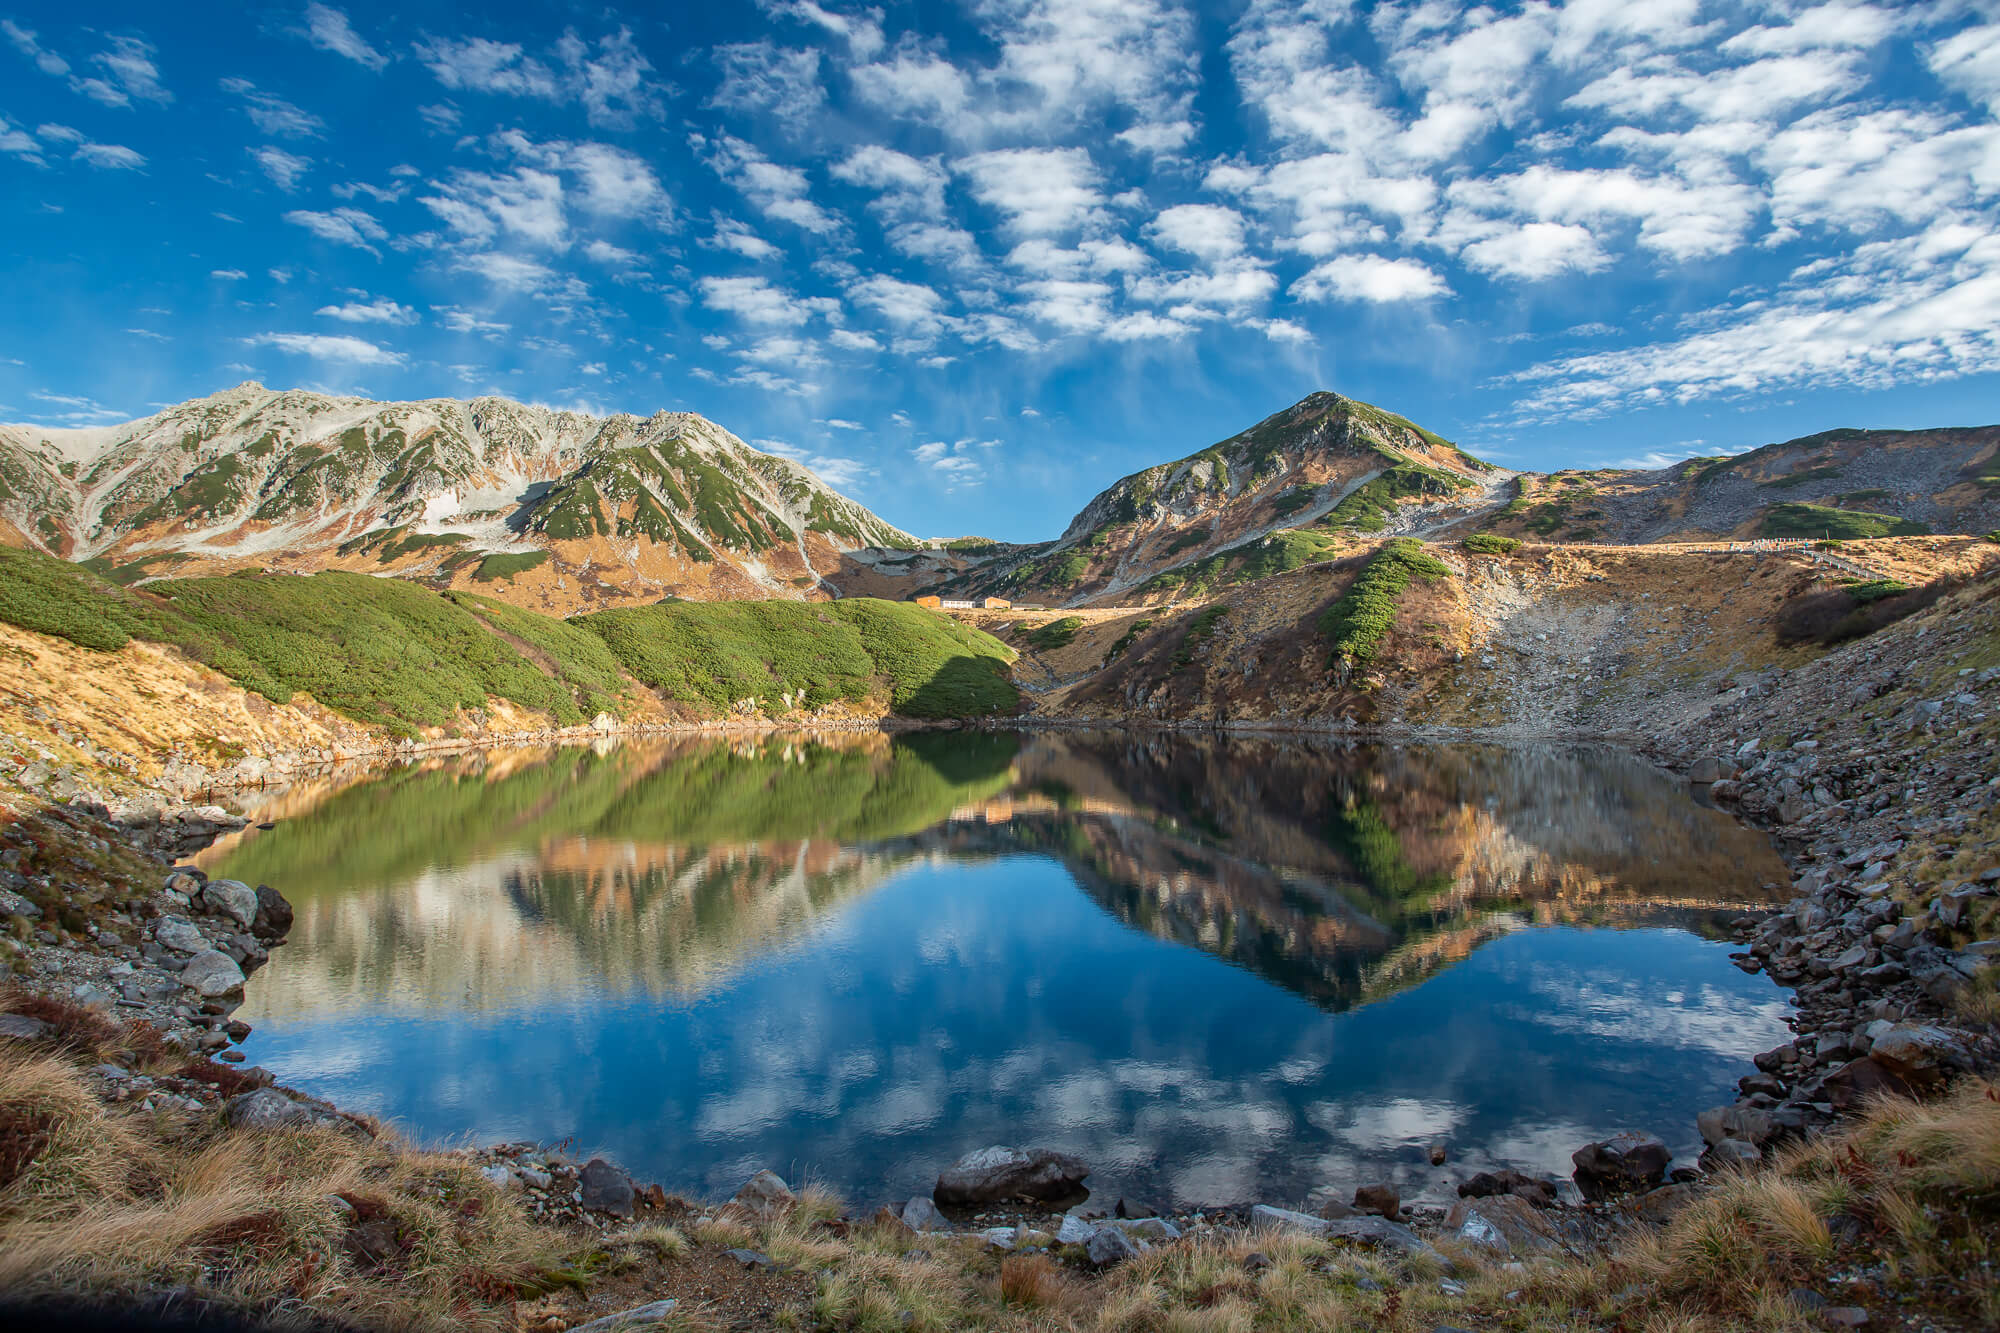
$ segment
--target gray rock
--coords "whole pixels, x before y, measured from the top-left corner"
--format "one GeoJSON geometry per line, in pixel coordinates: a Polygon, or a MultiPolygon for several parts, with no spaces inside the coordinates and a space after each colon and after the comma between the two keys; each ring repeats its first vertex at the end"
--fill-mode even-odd
{"type": "Polygon", "coordinates": [[[665,1321],[677,1306],[677,1300],[670,1298],[652,1302],[615,1314],[606,1316],[572,1328],[569,1333],[610,1333],[665,1321]]]}
{"type": "Polygon", "coordinates": [[[0,889],[0,916],[14,915],[29,918],[39,918],[42,914],[41,909],[21,894],[7,889],[0,889]]]}
{"type": "Polygon", "coordinates": [[[309,1110],[274,1089],[262,1088],[233,1097],[226,1104],[225,1117],[231,1128],[242,1130],[266,1130],[307,1124],[315,1118],[309,1110]]]}
{"type": "Polygon", "coordinates": [[[183,953],[196,953],[211,948],[208,939],[191,923],[182,918],[171,916],[162,916],[156,924],[153,931],[154,937],[167,948],[183,953]]]}
{"type": "Polygon", "coordinates": [[[583,1168],[579,1177],[582,1206],[588,1210],[606,1213],[623,1218],[631,1218],[634,1210],[634,1191],[631,1181],[624,1173],[602,1158],[592,1158],[583,1168]]]}
{"type": "Polygon", "coordinates": [[[1867,1325],[1870,1321],[1870,1314],[1865,1308],[1852,1306],[1829,1307],[1821,1311],[1819,1317],[1825,1323],[1836,1327],[1857,1328],[1867,1325]]]}
{"type": "Polygon", "coordinates": [[[1718,1174],[1726,1170],[1751,1170],[1762,1166],[1763,1160],[1762,1153],[1755,1144],[1742,1139],[1724,1138],[1712,1144],[1700,1155],[1699,1162],[1702,1170],[1710,1174],[1718,1174]]]}
{"type": "Polygon", "coordinates": [[[1941,1082],[1949,1069],[1971,1067],[1971,1054],[1956,1036],[1941,1028],[1898,1024],[1875,1038],[1868,1056],[1905,1081],[1918,1086],[1941,1082]]]}
{"type": "Polygon", "coordinates": [[[1047,1149],[1019,1149],[995,1146],[969,1153],[939,1176],[932,1195],[938,1204],[971,1205],[1004,1202],[1020,1198],[1054,1202],[1078,1193],[1091,1168],[1079,1158],[1047,1149]]]}
{"type": "Polygon", "coordinates": [[[520,1179],[504,1165],[494,1164],[480,1169],[480,1175],[497,1189],[506,1190],[517,1188],[521,1185],[520,1179]]]}
{"type": "Polygon", "coordinates": [[[902,1212],[902,1221],[917,1232],[947,1232],[953,1230],[952,1225],[929,1197],[917,1196],[908,1201],[902,1212]]]}
{"type": "Polygon", "coordinates": [[[1155,1243],[1164,1243],[1179,1239],[1182,1233],[1177,1226],[1156,1216],[1132,1219],[1119,1219],[1105,1224],[1123,1231],[1129,1236],[1155,1243]]]}
{"type": "Polygon", "coordinates": [[[1143,1253],[1142,1245],[1115,1227],[1098,1228],[1084,1243],[1086,1256],[1095,1267],[1105,1268],[1135,1257],[1143,1253]]]}
{"type": "Polygon", "coordinates": [[[1496,1254],[1522,1256],[1552,1252],[1559,1247],[1559,1240],[1553,1228],[1530,1203],[1514,1194],[1503,1194],[1485,1198],[1462,1199],[1452,1207],[1445,1220],[1445,1226],[1462,1240],[1496,1254]]]}
{"type": "Polygon", "coordinates": [[[774,1269],[778,1266],[769,1256],[761,1252],[745,1249],[731,1249],[724,1252],[728,1257],[736,1261],[746,1269],[754,1270],[761,1269],[774,1269]]]}
{"type": "Polygon", "coordinates": [[[1712,1145],[1726,1139],[1738,1139],[1761,1145],[1774,1137],[1775,1128],[1769,1115],[1756,1107],[1733,1105],[1713,1108],[1698,1114],[1697,1125],[1704,1142],[1712,1145]]]}
{"type": "Polygon", "coordinates": [[[243,973],[235,961],[219,951],[206,950],[191,957],[182,968],[180,974],[181,983],[205,998],[215,998],[241,988],[246,980],[243,973]]]}
{"type": "Polygon", "coordinates": [[[1086,1244],[1099,1228],[1073,1214],[1066,1214],[1059,1225],[1056,1235],[1058,1243],[1066,1245],[1075,1245],[1086,1244]]]}
{"type": "Polygon", "coordinates": [[[1322,1221],[1322,1234],[1330,1238],[1341,1238],[1408,1255],[1436,1256],[1437,1252],[1430,1245],[1404,1226],[1380,1217],[1368,1216],[1322,1221]]]}
{"type": "Polygon", "coordinates": [[[1575,1182],[1587,1199],[1600,1200],[1624,1193],[1642,1192],[1658,1185],[1663,1179],[1672,1154],[1657,1137],[1638,1133],[1624,1133],[1603,1141],[1586,1145],[1572,1155],[1575,1182]]]}
{"type": "Polygon", "coordinates": [[[781,1178],[768,1169],[760,1170],[733,1195],[733,1201],[747,1208],[759,1217],[767,1219],[777,1216],[796,1204],[796,1197],[781,1178]]]}
{"type": "Polygon", "coordinates": [[[258,912],[259,902],[256,890],[240,881],[224,879],[211,881],[201,890],[200,901],[206,911],[229,917],[238,925],[246,928],[254,925],[258,912]]]}
{"type": "Polygon", "coordinates": [[[52,1034],[55,1029],[45,1021],[31,1016],[14,1014],[0,1014],[0,1037],[27,1041],[38,1040],[52,1034]]]}

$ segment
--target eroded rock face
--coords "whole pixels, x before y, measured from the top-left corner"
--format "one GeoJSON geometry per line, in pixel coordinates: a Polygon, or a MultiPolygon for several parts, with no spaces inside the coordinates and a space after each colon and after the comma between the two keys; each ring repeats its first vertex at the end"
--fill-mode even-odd
{"type": "Polygon", "coordinates": [[[1583,1196],[1593,1201],[1648,1190],[1661,1183],[1673,1155],[1658,1137],[1640,1133],[1624,1133],[1600,1142],[1586,1145],[1573,1154],[1574,1178],[1583,1196]]]}
{"type": "Polygon", "coordinates": [[[1058,1201],[1079,1193],[1090,1172],[1088,1164],[1073,1156],[1048,1149],[1023,1149],[995,1146],[969,1153],[938,1177],[932,1196],[941,1205],[975,1205],[1024,1198],[1047,1202],[1058,1201]]]}

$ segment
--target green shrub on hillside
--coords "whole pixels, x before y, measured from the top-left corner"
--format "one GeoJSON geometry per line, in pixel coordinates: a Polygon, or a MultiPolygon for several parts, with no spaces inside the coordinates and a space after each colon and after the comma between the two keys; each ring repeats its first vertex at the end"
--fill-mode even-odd
{"type": "Polygon", "coordinates": [[[1084,626],[1084,622],[1080,617],[1067,616],[1041,626],[1028,633],[1027,638],[1030,645],[1038,651],[1046,652],[1062,648],[1073,642],[1084,626]]]}
{"type": "Polygon", "coordinates": [[[1414,539],[1400,538],[1389,542],[1371,558],[1356,580],[1320,618],[1318,628],[1332,643],[1332,663],[1337,667],[1350,667],[1370,661],[1391,627],[1401,595],[1414,579],[1431,580],[1448,574],[1448,567],[1426,552],[1414,539]]]}
{"type": "Polygon", "coordinates": [[[620,713],[628,695],[628,683],[615,656],[601,638],[573,624],[472,592],[446,593],[449,600],[472,613],[496,633],[524,644],[532,660],[570,687],[583,714],[620,713]]]}
{"type": "Polygon", "coordinates": [[[128,593],[88,569],[29,550],[0,546],[0,620],[33,631],[62,638],[83,647],[116,652],[134,637],[174,643],[181,627],[167,611],[138,594],[128,593]]]}
{"type": "Polygon", "coordinates": [[[1189,618],[1188,627],[1171,660],[1170,670],[1178,671],[1191,664],[1195,654],[1212,636],[1216,625],[1231,609],[1227,604],[1216,604],[1204,608],[1189,618]]]}
{"type": "Polygon", "coordinates": [[[1857,582],[1846,585],[1846,592],[1855,602],[1864,605],[1889,597],[1901,595],[1911,590],[1912,586],[1893,579],[1881,579],[1867,582],[1857,582]]]}
{"type": "Polygon", "coordinates": [[[528,552],[490,554],[483,559],[473,574],[474,581],[491,582],[502,579],[511,579],[517,575],[540,566],[549,560],[549,553],[545,549],[528,552]]]}
{"type": "Polygon", "coordinates": [[[1828,537],[1846,539],[1862,539],[1889,536],[1927,535],[1931,530],[1925,525],[1891,515],[1864,511],[1838,509],[1803,503],[1784,503],[1771,506],[1764,514],[1758,528],[1758,536],[1785,538],[1828,537]]]}
{"type": "Polygon", "coordinates": [[[1003,670],[1012,653],[995,638],[911,605],[853,598],[831,603],[759,602],[675,603],[594,613],[571,621],[603,639],[628,673],[668,697],[722,713],[738,700],[754,697],[768,703],[784,692],[802,693],[809,708],[840,701],[859,704],[869,698],[878,676],[885,682],[891,708],[906,716],[943,717],[1012,712],[1019,698],[1003,670]]]}
{"type": "Polygon", "coordinates": [[[226,641],[235,651],[210,660],[244,686],[280,704],[303,692],[342,714],[405,734],[423,726],[448,726],[457,710],[483,708],[489,696],[501,697],[570,726],[586,719],[574,695],[452,601],[405,581],[329,571],[307,577],[281,576],[163,581],[152,585],[182,618],[226,641]]]}
{"type": "Polygon", "coordinates": [[[1322,521],[1329,527],[1378,532],[1386,528],[1399,499],[1422,495],[1443,496],[1472,485],[1470,481],[1455,474],[1413,463],[1404,462],[1393,466],[1343,498],[1322,521]]]}
{"type": "Polygon", "coordinates": [[[1122,635],[1113,643],[1104,656],[1102,664],[1107,665],[1124,653],[1139,636],[1154,625],[1155,621],[1152,617],[1142,617],[1132,623],[1122,635]]]}
{"type": "Polygon", "coordinates": [[[1475,533],[1465,538],[1461,543],[1464,549],[1475,554],[1507,555],[1519,549],[1522,544],[1520,539],[1488,533],[1475,533]]]}

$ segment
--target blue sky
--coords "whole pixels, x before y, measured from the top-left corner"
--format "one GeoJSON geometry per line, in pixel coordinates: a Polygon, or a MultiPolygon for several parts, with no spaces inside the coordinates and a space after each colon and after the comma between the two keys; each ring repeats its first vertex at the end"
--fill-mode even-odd
{"type": "Polygon", "coordinates": [[[13,313],[0,336],[0,419],[73,426],[122,420],[247,379],[395,399],[486,394],[603,411],[699,410],[762,447],[795,454],[896,523],[926,534],[1050,535],[1114,477],[1226,436],[1319,387],[1382,403],[1510,466],[1595,465],[1729,451],[1837,425],[1975,424],[1999,420],[2000,5],[1581,0],[1488,8],[1317,0],[1185,6],[1169,0],[976,0],[868,5],[800,0],[700,6],[162,5],[0,3],[0,177],[8,204],[0,262],[13,313]]]}

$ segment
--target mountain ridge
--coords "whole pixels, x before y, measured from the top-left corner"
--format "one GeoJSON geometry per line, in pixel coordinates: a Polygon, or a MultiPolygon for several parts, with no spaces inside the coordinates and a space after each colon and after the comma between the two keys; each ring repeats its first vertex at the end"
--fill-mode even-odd
{"type": "Polygon", "coordinates": [[[829,486],[799,462],[754,449],[696,412],[597,416],[490,397],[383,402],[245,383],[132,422],[68,430],[0,425],[0,517],[45,552],[145,572],[153,563],[218,573],[253,560],[305,572],[374,557],[375,571],[422,575],[460,586],[497,555],[515,579],[546,564],[541,579],[574,582],[569,605],[612,605],[687,593],[708,597],[822,597],[838,593],[828,579],[851,549],[914,548],[917,540],[829,486]]]}

